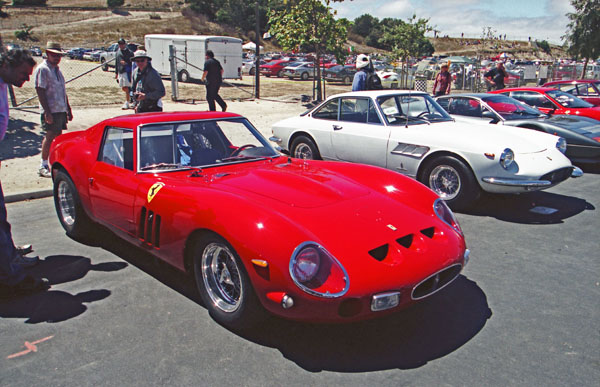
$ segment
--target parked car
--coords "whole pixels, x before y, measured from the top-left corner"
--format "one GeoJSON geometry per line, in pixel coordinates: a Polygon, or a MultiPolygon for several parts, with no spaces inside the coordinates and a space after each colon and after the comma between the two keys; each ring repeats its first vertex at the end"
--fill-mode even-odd
{"type": "Polygon", "coordinates": [[[455,120],[470,123],[485,123],[516,126],[541,131],[559,136],[565,139],[567,143],[566,155],[572,162],[600,164],[600,122],[590,118],[571,115],[554,115],[550,117],[538,110],[510,97],[503,95],[484,93],[477,94],[466,94],[448,95],[437,97],[436,100],[455,120]]]}
{"type": "MultiPolygon", "coordinates": [[[[248,60],[243,62],[242,67],[242,73],[245,74],[251,75],[255,75],[255,61],[253,60],[248,60]]],[[[268,63],[263,60],[260,60],[259,65],[262,65],[266,63],[268,63]]]]}
{"type": "Polygon", "coordinates": [[[492,91],[492,93],[498,93],[506,95],[521,101],[529,105],[537,108],[541,111],[548,114],[568,114],[589,117],[600,121],[600,108],[578,98],[571,94],[553,88],[535,87],[522,87],[520,88],[509,88],[500,90],[492,91]]]}
{"type": "Polygon", "coordinates": [[[105,51],[103,50],[97,49],[95,50],[83,52],[83,59],[86,60],[97,62],[100,60],[100,55],[105,51]]]}
{"type": "Polygon", "coordinates": [[[283,77],[288,77],[289,79],[293,79],[298,78],[302,80],[306,80],[315,76],[315,68],[313,62],[294,62],[283,68],[281,73],[283,77]]]}
{"type": "Polygon", "coordinates": [[[454,208],[467,208],[479,195],[481,190],[497,193],[517,193],[548,188],[568,179],[574,172],[579,175],[581,171],[574,168],[564,154],[566,143],[562,138],[544,133],[524,130],[520,128],[457,123],[427,93],[395,90],[355,92],[335,95],[305,114],[275,123],[272,128],[272,138],[284,151],[297,158],[338,160],[375,165],[396,171],[416,179],[429,187],[454,208]]]}
{"type": "Polygon", "coordinates": [[[600,106],[600,80],[595,80],[582,79],[578,80],[566,80],[549,82],[544,84],[543,87],[552,87],[574,95],[581,99],[582,99],[591,104],[596,106],[600,106]]]}
{"type": "Polygon", "coordinates": [[[448,206],[423,185],[391,171],[377,167],[291,159],[278,153],[246,119],[236,114],[216,112],[180,112],[127,115],[105,120],[86,130],[63,134],[53,142],[50,157],[52,169],[56,210],[61,224],[70,236],[92,236],[95,224],[105,225],[116,235],[193,277],[205,306],[218,322],[232,328],[248,327],[259,321],[265,310],[286,318],[311,321],[344,322],[376,317],[399,310],[441,290],[459,275],[469,256],[461,229],[448,206]]]}
{"type": "Polygon", "coordinates": [[[82,60],[85,53],[92,50],[81,48],[73,48],[69,50],[68,50],[66,54],[70,59],[75,59],[82,60]]]}
{"type": "MultiPolygon", "coordinates": [[[[115,60],[116,54],[119,49],[118,43],[114,43],[105,51],[100,53],[99,59],[100,63],[105,65],[101,67],[104,71],[108,71],[110,67],[115,67],[115,60]]],[[[127,43],[127,46],[132,53],[134,53],[139,45],[136,43],[127,43]]]]}
{"type": "Polygon", "coordinates": [[[38,46],[31,46],[29,50],[33,56],[42,56],[42,51],[40,47],[38,46]]]}
{"type": "Polygon", "coordinates": [[[261,75],[264,75],[268,77],[272,76],[283,77],[283,68],[292,62],[289,59],[277,60],[273,60],[264,64],[260,66],[260,71],[261,75]]]}
{"type": "Polygon", "coordinates": [[[383,88],[397,88],[399,83],[399,75],[395,72],[393,68],[388,67],[381,70],[376,71],[376,73],[379,77],[381,79],[381,83],[383,88]]]}
{"type": "Polygon", "coordinates": [[[337,65],[323,70],[323,75],[325,80],[329,82],[340,82],[346,85],[352,84],[354,76],[357,71],[355,64],[349,65],[337,65]]]}

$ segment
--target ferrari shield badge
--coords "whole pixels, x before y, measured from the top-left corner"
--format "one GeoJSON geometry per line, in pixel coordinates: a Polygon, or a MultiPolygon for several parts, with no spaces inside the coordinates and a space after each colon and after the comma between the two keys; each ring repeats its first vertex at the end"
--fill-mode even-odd
{"type": "Polygon", "coordinates": [[[147,198],[149,204],[152,200],[160,190],[165,184],[161,182],[157,182],[152,185],[148,191],[147,198]]]}

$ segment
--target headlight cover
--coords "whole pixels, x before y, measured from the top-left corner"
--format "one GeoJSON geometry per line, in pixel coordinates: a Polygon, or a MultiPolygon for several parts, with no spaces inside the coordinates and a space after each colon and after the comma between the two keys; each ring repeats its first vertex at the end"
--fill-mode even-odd
{"type": "Polygon", "coordinates": [[[510,166],[514,161],[514,153],[510,148],[506,148],[501,155],[499,160],[500,164],[504,169],[508,169],[510,166]]]}
{"type": "Polygon", "coordinates": [[[349,279],[346,271],[336,258],[332,255],[323,247],[319,243],[309,241],[301,244],[295,249],[290,260],[289,269],[290,275],[295,284],[301,289],[307,293],[317,296],[327,298],[335,298],[343,296],[348,290],[349,286],[349,279]]]}
{"type": "Polygon", "coordinates": [[[461,235],[464,235],[458,221],[451,210],[448,206],[443,199],[439,198],[434,201],[433,209],[438,218],[451,227],[461,235]]]}
{"type": "Polygon", "coordinates": [[[561,137],[557,140],[556,147],[561,153],[565,154],[565,153],[567,149],[567,143],[565,139],[561,137]]]}

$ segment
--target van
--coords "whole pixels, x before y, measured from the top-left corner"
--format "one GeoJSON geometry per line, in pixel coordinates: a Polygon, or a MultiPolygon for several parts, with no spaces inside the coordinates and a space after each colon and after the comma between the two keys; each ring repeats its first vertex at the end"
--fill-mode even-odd
{"type": "Polygon", "coordinates": [[[220,62],[224,70],[223,79],[242,79],[242,40],[237,38],[222,36],[190,35],[158,34],[150,34],[145,36],[145,48],[148,54],[152,59],[152,66],[163,76],[171,76],[171,65],[169,60],[171,44],[174,48],[177,66],[177,79],[182,82],[187,82],[193,79],[202,79],[206,50],[212,50],[216,59],[220,62]]]}

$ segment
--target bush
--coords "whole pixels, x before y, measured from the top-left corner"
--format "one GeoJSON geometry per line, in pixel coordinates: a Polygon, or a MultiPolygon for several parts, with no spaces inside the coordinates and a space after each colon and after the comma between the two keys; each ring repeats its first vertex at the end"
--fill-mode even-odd
{"type": "Polygon", "coordinates": [[[161,16],[160,15],[156,13],[153,13],[149,15],[149,18],[152,20],[160,20],[161,18],[161,16]]]}
{"type": "Polygon", "coordinates": [[[47,5],[47,1],[45,0],[13,0],[12,5],[15,6],[45,6],[47,5]]]}
{"type": "Polygon", "coordinates": [[[109,8],[113,8],[117,7],[125,5],[124,4],[124,0],[107,0],[107,7],[109,8]]]}

